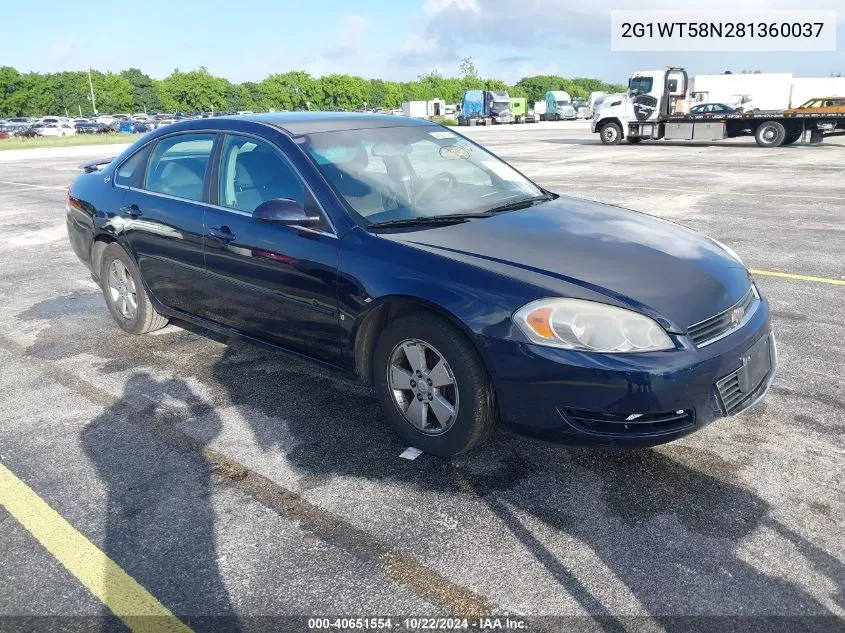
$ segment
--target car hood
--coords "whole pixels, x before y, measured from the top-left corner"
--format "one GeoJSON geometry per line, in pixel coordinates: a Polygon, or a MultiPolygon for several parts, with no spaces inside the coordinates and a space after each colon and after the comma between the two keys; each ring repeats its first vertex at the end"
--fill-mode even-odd
{"type": "Polygon", "coordinates": [[[739,301],[749,288],[748,270],[705,235],[676,224],[641,213],[581,199],[563,196],[558,199],[524,209],[458,224],[404,232],[382,233],[382,237],[463,261],[526,281],[549,293],[595,298],[595,292],[608,298],[608,302],[634,308],[656,318],[673,331],[684,332],[688,326],[710,317],[739,301]]]}

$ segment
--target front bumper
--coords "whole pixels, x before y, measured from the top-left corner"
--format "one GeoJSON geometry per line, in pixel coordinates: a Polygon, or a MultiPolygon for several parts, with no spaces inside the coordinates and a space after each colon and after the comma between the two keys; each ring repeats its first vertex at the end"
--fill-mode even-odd
{"type": "Polygon", "coordinates": [[[738,414],[756,404],[767,392],[777,370],[777,361],[767,302],[763,299],[752,320],[723,339],[698,350],[686,336],[675,337],[678,350],[640,354],[600,354],[569,351],[498,339],[484,339],[483,344],[493,380],[502,421],[514,431],[543,439],[567,444],[621,446],[649,446],[668,442],[698,430],[720,417],[738,414]],[[745,367],[745,358],[762,337],[771,337],[768,370],[759,382],[745,385],[740,402],[726,411],[717,383],[745,367]]]}

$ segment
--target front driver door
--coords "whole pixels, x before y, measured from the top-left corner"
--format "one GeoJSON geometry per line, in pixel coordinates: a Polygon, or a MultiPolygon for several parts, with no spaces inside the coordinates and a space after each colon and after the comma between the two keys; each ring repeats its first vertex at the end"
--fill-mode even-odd
{"type": "Polygon", "coordinates": [[[227,134],[222,142],[219,157],[218,206],[210,206],[205,213],[204,230],[205,260],[209,286],[213,291],[212,318],[217,322],[300,353],[334,364],[340,364],[340,330],[338,320],[336,284],[339,242],[308,189],[278,149],[265,141],[252,136],[227,134]],[[320,214],[323,224],[305,228],[270,225],[253,220],[252,213],[259,204],[273,198],[291,198],[305,206],[310,215],[320,214]]]}

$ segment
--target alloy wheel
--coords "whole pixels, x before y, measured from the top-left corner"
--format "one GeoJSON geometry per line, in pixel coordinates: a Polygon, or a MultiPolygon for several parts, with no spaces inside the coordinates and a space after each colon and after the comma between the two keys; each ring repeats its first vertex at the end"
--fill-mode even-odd
{"type": "Polygon", "coordinates": [[[110,263],[107,281],[110,297],[123,318],[132,320],[137,312],[137,292],[135,284],[129,271],[122,261],[115,259],[110,263]]]}
{"type": "Polygon", "coordinates": [[[440,435],[449,430],[457,419],[459,407],[459,398],[456,378],[445,357],[435,348],[426,342],[416,339],[408,339],[397,344],[391,353],[388,365],[388,384],[395,404],[406,420],[419,431],[428,435],[440,435]]]}

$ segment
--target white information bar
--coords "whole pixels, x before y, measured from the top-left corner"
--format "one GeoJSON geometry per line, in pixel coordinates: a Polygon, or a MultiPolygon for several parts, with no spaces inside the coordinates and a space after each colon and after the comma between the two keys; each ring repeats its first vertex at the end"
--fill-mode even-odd
{"type": "Polygon", "coordinates": [[[831,52],[836,50],[836,11],[831,10],[611,10],[611,51],[769,51],[808,51],[831,52]]]}

